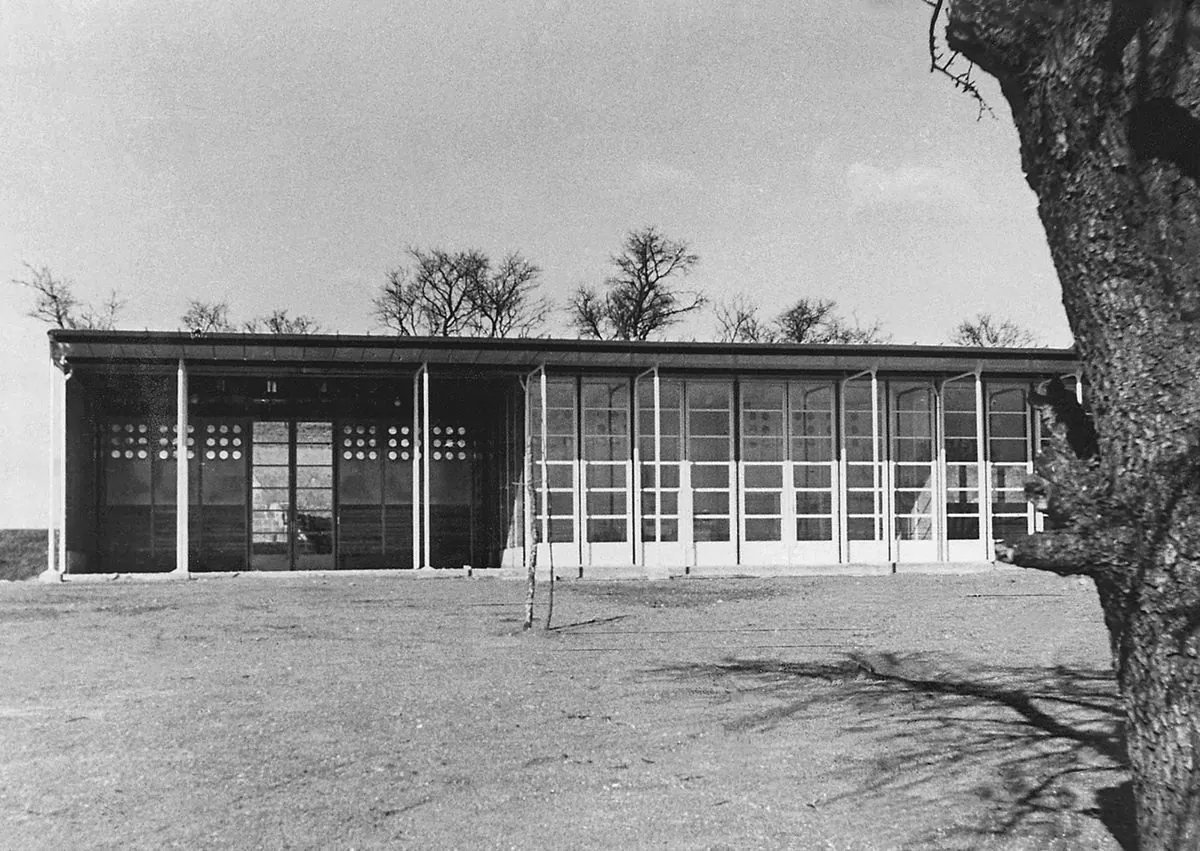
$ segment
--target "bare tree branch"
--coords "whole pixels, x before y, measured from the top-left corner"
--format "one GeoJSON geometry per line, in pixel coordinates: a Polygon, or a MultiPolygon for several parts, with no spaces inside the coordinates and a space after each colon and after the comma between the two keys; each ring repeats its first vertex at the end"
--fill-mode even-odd
{"type": "Polygon", "coordinates": [[[707,304],[707,299],[702,293],[675,289],[674,279],[688,275],[700,259],[685,242],[668,239],[652,226],[630,232],[625,238],[622,252],[610,258],[617,271],[605,281],[606,292],[603,297],[588,288],[581,289],[568,307],[572,323],[581,335],[604,339],[645,340],[707,304]]]}
{"type": "Polygon", "coordinates": [[[193,299],[188,302],[188,309],[180,318],[181,326],[195,335],[211,333],[231,333],[237,330],[229,319],[230,308],[228,302],[224,300],[217,302],[209,302],[193,299]]]}
{"type": "Polygon", "coordinates": [[[979,313],[974,318],[964,320],[955,327],[949,339],[950,344],[955,345],[975,347],[1032,347],[1038,345],[1038,338],[1033,332],[1010,320],[987,313],[979,313]]]}
{"type": "Polygon", "coordinates": [[[255,317],[243,323],[243,330],[249,333],[290,334],[302,335],[323,333],[324,328],[317,320],[302,313],[291,317],[286,309],[280,309],[263,316],[255,317]]]}

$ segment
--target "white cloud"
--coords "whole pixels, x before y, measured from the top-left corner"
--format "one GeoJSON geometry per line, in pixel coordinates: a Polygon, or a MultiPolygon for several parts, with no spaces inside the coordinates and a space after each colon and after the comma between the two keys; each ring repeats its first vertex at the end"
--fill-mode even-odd
{"type": "Polygon", "coordinates": [[[850,205],[856,209],[901,206],[933,206],[937,207],[971,205],[975,202],[975,193],[971,185],[945,167],[903,164],[892,167],[883,167],[856,161],[845,168],[844,185],[850,205]]]}
{"type": "Polygon", "coordinates": [[[687,169],[681,168],[659,161],[644,160],[638,163],[636,180],[639,185],[660,188],[683,188],[696,186],[699,182],[695,173],[687,169]]]}

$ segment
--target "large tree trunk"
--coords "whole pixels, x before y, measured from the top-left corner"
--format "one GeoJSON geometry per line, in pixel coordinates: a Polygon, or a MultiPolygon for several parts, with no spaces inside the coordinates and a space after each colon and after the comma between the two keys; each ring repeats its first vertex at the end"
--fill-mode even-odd
{"type": "Polygon", "coordinates": [[[1017,564],[1094,577],[1113,641],[1114,662],[1126,708],[1126,733],[1142,851],[1200,847],[1200,326],[1200,64],[1200,19],[1189,3],[1158,0],[1077,0],[1071,3],[1022,0],[956,0],[949,11],[948,44],[999,80],[1019,133],[1024,172],[1039,201],[1039,210],[1063,290],[1064,303],[1085,368],[1099,451],[1094,459],[1051,457],[1042,473],[1053,482],[1065,507],[1066,527],[1019,543],[1012,558],[1017,564]]]}

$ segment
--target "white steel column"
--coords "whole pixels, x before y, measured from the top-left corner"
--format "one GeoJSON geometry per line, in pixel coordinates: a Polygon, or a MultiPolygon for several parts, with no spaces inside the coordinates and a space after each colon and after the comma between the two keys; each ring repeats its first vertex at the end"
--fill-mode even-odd
{"type": "Polygon", "coordinates": [[[189,464],[187,443],[189,414],[188,407],[189,394],[188,387],[188,375],[185,362],[180,357],[177,370],[176,453],[176,565],[174,573],[186,576],[189,570],[189,464]]]}
{"type": "Polygon", "coordinates": [[[422,453],[420,410],[420,378],[425,369],[424,363],[414,374],[413,383],[412,434],[411,500],[412,540],[412,568],[416,571],[421,565],[421,542],[420,489],[420,468],[422,453]]]}
{"type": "Polygon", "coordinates": [[[849,548],[848,515],[847,511],[848,499],[843,498],[847,483],[847,461],[845,448],[846,438],[845,422],[846,414],[845,393],[849,382],[868,375],[874,375],[873,371],[868,369],[851,375],[840,381],[837,404],[838,408],[838,461],[839,487],[838,502],[839,506],[838,523],[839,562],[849,563],[849,548]]]}
{"type": "Polygon", "coordinates": [[[431,567],[431,518],[430,495],[430,412],[429,408],[430,396],[430,386],[428,364],[422,364],[422,471],[423,475],[422,488],[422,507],[424,542],[423,557],[423,567],[431,567]]]}
{"type": "Polygon", "coordinates": [[[991,561],[994,557],[992,525],[990,465],[986,455],[987,445],[987,421],[981,371],[981,365],[977,365],[976,370],[975,392],[977,441],[979,496],[981,515],[982,536],[984,544],[984,558],[991,561]]]}
{"type": "Polygon", "coordinates": [[[57,489],[57,480],[55,458],[58,446],[57,404],[56,395],[59,382],[56,374],[57,369],[51,357],[49,364],[49,386],[48,437],[47,456],[48,460],[47,477],[47,553],[46,578],[53,579],[59,574],[55,571],[56,562],[56,539],[55,530],[58,510],[57,489]]]}
{"type": "MultiPolygon", "coordinates": [[[[934,447],[937,454],[937,473],[939,481],[934,495],[937,499],[937,515],[941,531],[938,541],[939,560],[948,561],[950,547],[948,533],[947,485],[945,446],[945,412],[944,391],[947,384],[974,376],[978,382],[979,365],[976,370],[953,376],[942,381],[937,394],[938,413],[936,419],[940,433],[935,440],[934,447]]],[[[977,466],[982,456],[977,453],[977,466]]],[[[980,480],[978,475],[979,471],[977,467],[977,485],[980,480]]],[[[979,432],[977,423],[977,450],[979,432]]],[[[981,518],[979,527],[982,531],[983,525],[981,518]]]]}
{"type": "MultiPolygon", "coordinates": [[[[633,518],[631,528],[631,540],[635,541],[635,562],[645,566],[646,561],[645,552],[646,542],[642,533],[642,520],[644,512],[641,478],[643,460],[641,456],[640,441],[642,435],[640,409],[639,383],[647,374],[653,374],[656,379],[654,390],[657,401],[657,366],[639,373],[633,380],[633,409],[634,414],[633,445],[633,473],[629,483],[632,489],[633,518]]],[[[658,459],[656,450],[654,470],[657,477],[658,459]]],[[[656,489],[656,506],[660,503],[656,489]]],[[[656,516],[662,511],[660,506],[656,511],[656,516]]],[[[655,418],[657,431],[657,404],[655,418]]],[[[657,445],[657,432],[655,439],[657,445]]]]}
{"type": "Polygon", "coordinates": [[[895,562],[897,558],[893,511],[894,496],[890,482],[890,476],[885,477],[880,467],[880,454],[879,447],[880,439],[877,367],[872,367],[870,371],[871,379],[873,478],[876,506],[876,520],[882,520],[889,561],[895,562]]]}
{"type": "Polygon", "coordinates": [[[69,569],[67,557],[66,524],[67,502],[67,393],[68,383],[71,377],[71,371],[64,359],[57,407],[59,426],[57,432],[59,463],[57,504],[58,522],[58,564],[57,569],[60,576],[67,574],[69,569]]]}
{"type": "MultiPolygon", "coordinates": [[[[654,412],[655,493],[656,508],[655,517],[656,547],[657,553],[656,564],[661,564],[662,560],[662,502],[661,498],[662,494],[661,471],[662,467],[661,450],[661,390],[659,370],[656,365],[653,376],[654,412]]],[[[677,504],[676,513],[679,513],[677,504]]],[[[680,523],[677,518],[677,527],[680,523]]],[[[677,528],[677,537],[679,533],[677,528]]]]}
{"type": "Polygon", "coordinates": [[[548,553],[550,549],[549,527],[550,513],[550,507],[548,501],[548,480],[547,473],[548,445],[547,430],[548,426],[547,405],[547,378],[543,364],[540,370],[539,378],[541,403],[540,416],[541,482],[540,490],[543,511],[542,518],[542,533],[541,540],[547,544],[548,553]]]}

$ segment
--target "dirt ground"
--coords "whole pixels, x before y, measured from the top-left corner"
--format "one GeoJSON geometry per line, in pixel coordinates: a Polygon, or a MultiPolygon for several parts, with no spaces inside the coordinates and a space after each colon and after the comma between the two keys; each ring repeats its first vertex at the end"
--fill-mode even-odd
{"type": "Polygon", "coordinates": [[[245,576],[180,582],[0,583],[0,847],[14,849],[115,848],[287,848],[1118,849],[1123,839],[1127,773],[1121,766],[1106,638],[1092,587],[1074,580],[1008,571],[965,577],[917,576],[558,584],[553,629],[521,633],[523,587],[499,580],[422,580],[389,576],[245,576]]]}

